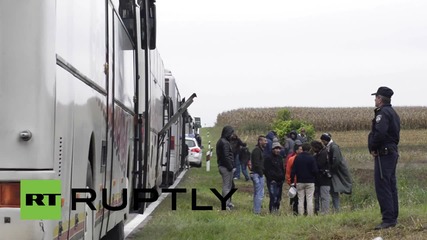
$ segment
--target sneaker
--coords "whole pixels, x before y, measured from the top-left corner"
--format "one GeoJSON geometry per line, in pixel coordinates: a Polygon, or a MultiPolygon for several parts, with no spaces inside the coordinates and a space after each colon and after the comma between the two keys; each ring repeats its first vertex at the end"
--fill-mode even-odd
{"type": "Polygon", "coordinates": [[[229,203],[227,206],[227,207],[234,208],[235,207],[233,203],[229,203]]]}
{"type": "Polygon", "coordinates": [[[254,212],[254,215],[260,218],[265,218],[264,214],[261,214],[261,212],[254,212]]]}
{"type": "Polygon", "coordinates": [[[271,208],[270,214],[273,214],[278,215],[279,214],[279,210],[277,208],[273,208],[272,210],[271,208]]]}

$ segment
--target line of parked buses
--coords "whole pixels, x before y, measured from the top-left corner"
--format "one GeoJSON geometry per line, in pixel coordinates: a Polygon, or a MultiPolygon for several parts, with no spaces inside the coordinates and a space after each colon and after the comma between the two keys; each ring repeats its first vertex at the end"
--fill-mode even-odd
{"type": "Polygon", "coordinates": [[[0,53],[0,116],[0,239],[123,239],[124,223],[133,211],[140,213],[144,212],[146,205],[133,202],[134,189],[142,188],[157,189],[171,185],[190,159],[196,166],[201,166],[201,148],[190,134],[195,134],[194,122],[187,109],[197,95],[193,94],[186,98],[180,95],[177,83],[171,72],[165,69],[156,46],[156,9],[155,0],[35,0],[29,1],[8,0],[0,2],[0,26],[1,30],[0,53]],[[21,220],[20,180],[61,180],[61,218],[55,220],[47,219],[21,220]],[[72,190],[76,188],[92,188],[96,193],[94,204],[97,210],[93,211],[85,204],[78,204],[74,210],[70,201],[72,190]],[[109,206],[119,206],[125,201],[121,191],[128,188],[126,208],[116,211],[108,211],[100,203],[105,199],[109,206]],[[102,189],[107,189],[106,199],[102,198],[102,189]],[[186,143],[190,151],[186,159],[186,143]]]}

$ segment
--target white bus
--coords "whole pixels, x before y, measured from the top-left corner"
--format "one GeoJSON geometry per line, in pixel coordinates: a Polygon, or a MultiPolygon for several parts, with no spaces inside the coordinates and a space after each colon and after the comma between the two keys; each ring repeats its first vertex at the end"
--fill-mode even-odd
{"type": "MultiPolygon", "coordinates": [[[[189,127],[193,120],[188,111],[183,111],[179,119],[172,124],[168,130],[168,134],[165,137],[165,144],[170,144],[165,149],[163,156],[163,182],[162,186],[166,187],[172,185],[178,175],[186,166],[186,157],[188,154],[188,150],[185,146],[185,133],[189,133],[190,131],[189,127]]],[[[166,69],[165,72],[165,110],[165,122],[171,122],[170,118],[177,113],[180,107],[184,104],[185,100],[181,98],[178,86],[175,78],[172,74],[171,71],[166,69]]]]}
{"type": "MultiPolygon", "coordinates": [[[[163,63],[156,49],[155,42],[156,21],[154,0],[30,0],[0,0],[0,131],[0,239],[123,239],[123,226],[132,207],[132,188],[147,188],[158,189],[162,181],[162,152],[166,151],[162,142],[173,123],[164,121],[165,77],[163,63]],[[21,220],[20,215],[20,181],[26,179],[61,179],[61,220],[21,220]],[[76,210],[72,210],[70,200],[71,188],[87,188],[96,190],[95,211],[90,210],[86,204],[77,204],[76,210]],[[120,206],[123,202],[121,189],[128,188],[128,207],[119,211],[108,211],[101,206],[103,188],[108,190],[107,203],[111,206],[120,206]]],[[[169,120],[176,122],[181,118],[195,96],[194,93],[169,120]]],[[[140,204],[137,212],[143,212],[145,205],[140,204]]]]}

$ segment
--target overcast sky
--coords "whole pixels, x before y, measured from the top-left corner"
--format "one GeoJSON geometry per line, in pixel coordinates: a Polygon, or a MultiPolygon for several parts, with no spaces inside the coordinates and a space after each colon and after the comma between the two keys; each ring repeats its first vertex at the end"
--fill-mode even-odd
{"type": "Polygon", "coordinates": [[[171,70],[177,80],[181,95],[187,98],[194,92],[198,95],[189,110],[192,117],[201,117],[202,126],[213,126],[219,113],[233,109],[249,107],[280,107],[291,106],[314,107],[374,107],[374,97],[369,95],[385,84],[396,92],[391,103],[396,106],[426,106],[427,74],[427,1],[421,0],[261,0],[157,0],[157,32],[158,48],[166,68],[171,70]]]}

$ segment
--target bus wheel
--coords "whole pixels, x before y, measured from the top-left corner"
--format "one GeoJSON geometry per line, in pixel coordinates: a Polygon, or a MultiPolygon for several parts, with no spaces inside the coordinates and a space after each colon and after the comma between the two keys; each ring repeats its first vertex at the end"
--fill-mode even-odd
{"type": "Polygon", "coordinates": [[[124,224],[122,220],[120,223],[119,223],[113,228],[108,232],[107,231],[107,235],[102,238],[101,240],[124,240],[124,224]]]}

